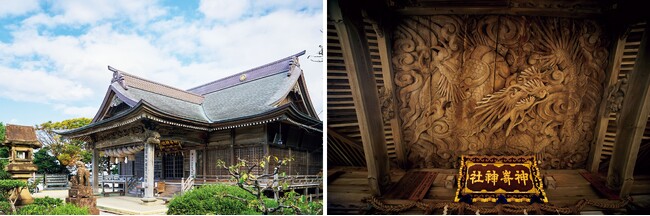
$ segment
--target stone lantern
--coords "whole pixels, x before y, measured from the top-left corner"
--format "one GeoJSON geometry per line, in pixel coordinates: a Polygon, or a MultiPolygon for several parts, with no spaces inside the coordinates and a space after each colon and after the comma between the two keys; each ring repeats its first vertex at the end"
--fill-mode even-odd
{"type": "MultiPolygon", "coordinates": [[[[5,168],[7,172],[11,174],[12,179],[21,180],[26,182],[32,177],[34,172],[37,171],[37,166],[33,164],[33,149],[39,148],[43,145],[37,140],[35,129],[30,126],[23,126],[6,124],[6,129],[4,145],[8,146],[10,149],[9,165],[5,168]]],[[[18,201],[21,205],[24,205],[33,203],[33,199],[27,188],[26,188],[21,191],[18,201]]]]}

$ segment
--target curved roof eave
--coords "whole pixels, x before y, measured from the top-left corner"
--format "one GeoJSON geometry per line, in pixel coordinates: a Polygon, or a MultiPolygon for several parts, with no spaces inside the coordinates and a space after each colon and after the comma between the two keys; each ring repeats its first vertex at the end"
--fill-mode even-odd
{"type": "Polygon", "coordinates": [[[118,114],[109,118],[91,122],[91,124],[78,128],[64,131],[56,132],[58,134],[63,136],[67,136],[78,133],[83,132],[89,129],[109,123],[113,122],[119,119],[121,119],[141,109],[144,105],[143,101],[141,101],[136,104],[130,108],[125,111],[118,114]]]}
{"type": "Polygon", "coordinates": [[[140,100],[136,105],[129,109],[110,118],[95,122],[80,128],[65,131],[57,132],[60,135],[73,137],[82,136],[84,135],[78,135],[84,133],[94,128],[126,118],[128,116],[141,110],[151,110],[152,117],[159,118],[172,118],[179,119],[186,123],[204,128],[207,130],[225,125],[234,124],[238,122],[246,122],[246,120],[251,120],[271,115],[286,115],[286,116],[299,121],[313,125],[322,125],[321,121],[310,116],[304,114],[297,109],[293,103],[289,103],[263,113],[215,122],[208,123],[204,123],[178,117],[165,112],[157,108],[144,100],[140,100]]]}

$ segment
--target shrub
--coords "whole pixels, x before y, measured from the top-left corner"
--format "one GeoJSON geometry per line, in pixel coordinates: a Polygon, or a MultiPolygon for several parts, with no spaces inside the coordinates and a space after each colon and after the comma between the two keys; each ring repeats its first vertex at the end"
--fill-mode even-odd
{"type": "Polygon", "coordinates": [[[43,198],[34,198],[34,200],[33,204],[38,205],[44,206],[50,208],[56,207],[62,205],[64,200],[56,198],[52,198],[48,196],[47,196],[43,198]]]}
{"type": "Polygon", "coordinates": [[[90,213],[86,207],[82,208],[72,204],[63,204],[63,200],[56,198],[46,197],[44,198],[35,198],[33,204],[26,205],[17,210],[17,214],[22,215],[86,215],[90,213]]]}
{"type": "Polygon", "coordinates": [[[90,213],[87,207],[79,207],[73,204],[64,204],[56,207],[50,212],[48,212],[48,214],[55,215],[86,215],[90,214],[90,213]]]}
{"type": "Polygon", "coordinates": [[[32,204],[28,204],[30,205],[26,205],[18,209],[17,214],[20,215],[44,215],[49,213],[47,207],[40,205],[32,204]]]}
{"type": "Polygon", "coordinates": [[[7,215],[11,213],[11,204],[7,201],[0,201],[0,212],[5,215],[7,215]]]}
{"type": "Polygon", "coordinates": [[[217,214],[240,215],[261,214],[254,209],[248,206],[243,202],[234,198],[226,197],[221,197],[226,194],[248,200],[255,200],[255,197],[237,186],[232,186],[221,184],[216,184],[214,185],[207,185],[190,191],[180,196],[176,196],[169,202],[167,214],[170,215],[194,215],[217,214]]]}
{"type": "Polygon", "coordinates": [[[0,180],[0,190],[5,191],[9,191],[16,188],[26,187],[27,185],[24,181],[18,180],[0,180]]]}
{"type": "MultiPolygon", "coordinates": [[[[294,204],[300,209],[300,213],[304,215],[319,215],[323,214],[323,206],[321,201],[307,202],[302,202],[302,200],[297,200],[299,201],[294,204]]],[[[273,213],[275,215],[282,215],[280,214],[289,215],[295,215],[296,213],[293,209],[289,208],[279,209],[278,211],[273,213]]],[[[270,208],[274,208],[278,207],[278,202],[273,199],[269,198],[264,200],[266,204],[266,206],[270,208]]],[[[301,198],[295,198],[298,199],[303,199],[301,198]]]]}

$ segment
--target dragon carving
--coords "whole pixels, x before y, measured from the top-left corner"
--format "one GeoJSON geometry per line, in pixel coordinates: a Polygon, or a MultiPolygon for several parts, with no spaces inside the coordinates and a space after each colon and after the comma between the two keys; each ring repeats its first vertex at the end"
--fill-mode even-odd
{"type": "Polygon", "coordinates": [[[409,160],[416,167],[454,167],[459,156],[463,154],[493,154],[498,155],[535,154],[544,161],[540,164],[544,168],[584,168],[593,131],[597,109],[601,99],[605,65],[608,54],[606,50],[607,42],[596,22],[588,20],[514,16],[459,16],[437,15],[433,16],[413,16],[403,19],[394,32],[392,62],[395,69],[394,82],[398,108],[395,113],[400,119],[409,160]]]}

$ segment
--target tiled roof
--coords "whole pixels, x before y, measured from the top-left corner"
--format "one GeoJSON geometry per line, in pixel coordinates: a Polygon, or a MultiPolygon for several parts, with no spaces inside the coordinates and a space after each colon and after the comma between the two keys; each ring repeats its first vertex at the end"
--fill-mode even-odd
{"type": "MultiPolygon", "coordinates": [[[[266,112],[275,108],[274,102],[281,100],[293,87],[302,73],[300,68],[294,71],[292,65],[299,66],[296,58],[306,53],[304,51],[268,64],[190,89],[186,91],[144,79],[110,67],[108,68],[115,73],[109,90],[128,100],[122,100],[132,107],[138,102],[142,100],[163,112],[186,119],[206,123],[210,123],[245,117],[266,112]]],[[[102,120],[97,118],[93,122],[102,120]]]]}
{"type": "Polygon", "coordinates": [[[28,142],[38,144],[40,144],[36,136],[36,135],[34,127],[30,126],[24,126],[7,124],[5,128],[5,142],[28,142]]]}
{"type": "MultiPolygon", "coordinates": [[[[282,91],[284,86],[293,86],[294,77],[300,76],[301,72],[296,72],[287,77],[287,73],[279,73],[259,79],[217,91],[204,95],[206,99],[203,105],[206,115],[213,121],[220,121],[252,115],[270,110],[274,108],[273,104],[270,102],[272,97],[278,95],[277,92],[282,91]]],[[[277,100],[278,98],[273,98],[277,100]]]]}
{"type": "Polygon", "coordinates": [[[305,54],[305,50],[301,52],[296,54],[276,61],[265,65],[261,66],[239,73],[229,76],[225,78],[195,87],[188,90],[189,91],[198,94],[203,95],[224,89],[250,82],[268,76],[279,73],[288,71],[293,63],[294,59],[305,54]],[[245,75],[245,80],[241,81],[240,79],[242,75],[245,75]]]}
{"type": "Polygon", "coordinates": [[[122,94],[131,99],[135,101],[143,100],[162,111],[184,118],[196,121],[203,122],[210,122],[204,115],[202,105],[174,98],[154,92],[140,89],[138,88],[131,88],[127,90],[118,87],[114,89],[117,89],[122,94]]]}
{"type": "Polygon", "coordinates": [[[109,66],[109,70],[111,70],[119,74],[123,80],[121,80],[128,91],[128,87],[136,88],[158,94],[193,103],[197,104],[201,104],[203,101],[203,97],[199,95],[186,91],[172,87],[167,85],[152,81],[115,69],[109,66]]]}

